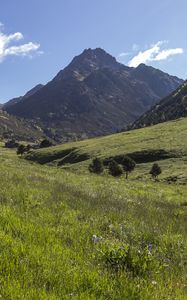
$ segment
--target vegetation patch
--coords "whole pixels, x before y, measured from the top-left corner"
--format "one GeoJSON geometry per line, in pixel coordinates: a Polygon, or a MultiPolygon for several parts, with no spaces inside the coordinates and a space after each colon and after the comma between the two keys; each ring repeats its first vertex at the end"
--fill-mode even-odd
{"type": "Polygon", "coordinates": [[[90,158],[89,154],[85,153],[79,153],[79,152],[75,147],[74,149],[61,159],[60,160],[59,162],[58,160],[58,166],[61,166],[67,164],[73,164],[77,163],[82,162],[89,159],[90,158]]]}
{"type": "MultiPolygon", "coordinates": [[[[152,162],[166,159],[171,158],[177,157],[178,154],[176,152],[172,151],[167,151],[163,149],[153,149],[149,150],[138,151],[130,153],[129,153],[126,155],[135,161],[135,162],[139,164],[144,163],[152,162]]],[[[104,165],[108,165],[111,160],[115,160],[117,163],[121,164],[123,163],[124,155],[122,154],[114,156],[104,159],[104,165]]]]}
{"type": "Polygon", "coordinates": [[[81,141],[61,144],[56,146],[42,149],[38,149],[24,155],[25,158],[42,164],[49,163],[52,165],[58,165],[62,168],[81,174],[89,174],[89,165],[96,157],[102,160],[107,168],[110,160],[114,160],[119,164],[124,165],[120,163],[125,155],[134,160],[136,164],[136,169],[131,173],[131,178],[140,179],[150,178],[150,171],[153,163],[158,163],[163,172],[159,177],[159,179],[170,183],[171,180],[166,179],[171,176],[177,178],[177,182],[184,184],[187,184],[187,151],[186,147],[187,133],[187,117],[179,120],[164,123],[141,129],[115,134],[108,136],[81,141]]]}
{"type": "Polygon", "coordinates": [[[71,154],[77,148],[71,148],[60,151],[53,151],[53,150],[49,153],[50,152],[40,151],[42,152],[36,151],[32,151],[27,155],[24,157],[28,160],[31,160],[41,164],[44,164],[49,163],[55,160],[61,159],[65,159],[65,157],[71,154]]]}

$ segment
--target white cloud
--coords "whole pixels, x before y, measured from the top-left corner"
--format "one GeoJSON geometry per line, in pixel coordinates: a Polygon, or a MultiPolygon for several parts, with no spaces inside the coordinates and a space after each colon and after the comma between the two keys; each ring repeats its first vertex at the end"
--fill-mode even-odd
{"type": "Polygon", "coordinates": [[[163,49],[162,51],[161,46],[167,41],[160,41],[158,42],[150,47],[150,48],[142,52],[143,51],[141,51],[129,61],[128,66],[132,67],[136,67],[140,64],[143,63],[147,63],[152,61],[156,61],[165,60],[171,56],[184,53],[184,50],[181,48],[167,49],[163,49]]]}
{"type": "Polygon", "coordinates": [[[156,56],[154,60],[157,61],[164,60],[173,55],[182,54],[184,53],[184,50],[181,48],[177,48],[173,49],[169,49],[163,50],[156,56]]]}
{"type": "Polygon", "coordinates": [[[117,56],[120,58],[121,58],[131,55],[131,53],[129,52],[125,52],[121,53],[117,56]]]}
{"type": "Polygon", "coordinates": [[[36,53],[37,52],[38,54],[38,49],[40,48],[40,44],[31,42],[25,44],[17,45],[11,45],[9,44],[15,43],[23,39],[24,38],[22,33],[18,32],[17,32],[13,34],[7,35],[2,32],[3,26],[2,22],[1,24],[0,22],[0,62],[2,62],[5,58],[6,57],[11,55],[18,56],[25,56],[30,55],[35,52],[36,53]]]}
{"type": "Polygon", "coordinates": [[[30,43],[24,44],[20,46],[13,46],[6,49],[5,50],[4,52],[5,56],[10,55],[21,55],[25,56],[26,55],[32,51],[34,51],[38,50],[40,46],[39,44],[35,44],[31,42],[30,43]]]}

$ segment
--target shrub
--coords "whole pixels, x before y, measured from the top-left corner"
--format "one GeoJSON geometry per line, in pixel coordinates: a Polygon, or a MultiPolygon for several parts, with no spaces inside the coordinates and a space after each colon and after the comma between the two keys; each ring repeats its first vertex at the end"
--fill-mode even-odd
{"type": "Polygon", "coordinates": [[[52,142],[47,139],[43,139],[45,140],[42,140],[40,144],[40,148],[42,148],[49,147],[53,145],[52,142]]]}
{"type": "Polygon", "coordinates": [[[89,166],[89,171],[97,174],[101,174],[104,170],[103,161],[99,158],[94,158],[92,162],[89,166]]]}
{"type": "Polygon", "coordinates": [[[157,163],[154,163],[150,171],[150,173],[152,176],[152,178],[156,179],[158,176],[159,175],[163,172],[162,171],[160,167],[157,163]]]}
{"type": "Polygon", "coordinates": [[[112,160],[109,164],[109,174],[115,177],[121,176],[123,174],[123,170],[121,166],[122,165],[119,165],[116,161],[112,160]]]}
{"type": "Polygon", "coordinates": [[[126,180],[128,177],[129,173],[133,171],[136,165],[135,161],[129,157],[128,156],[124,156],[123,159],[122,164],[124,172],[125,170],[126,176],[126,180]]]}
{"type": "Polygon", "coordinates": [[[115,271],[125,270],[130,273],[134,276],[141,276],[143,277],[148,275],[151,271],[156,270],[158,273],[161,268],[160,263],[160,261],[155,259],[155,258],[150,252],[147,247],[142,248],[144,249],[138,250],[134,247],[129,245],[124,245],[119,247],[118,246],[114,246],[111,248],[109,247],[103,250],[101,260],[103,260],[107,268],[111,269],[115,271]]]}
{"type": "Polygon", "coordinates": [[[26,145],[25,147],[23,144],[20,144],[17,149],[17,154],[20,155],[18,154],[22,155],[23,153],[27,151],[26,145]]]}
{"type": "Polygon", "coordinates": [[[29,152],[31,149],[31,145],[29,144],[27,145],[25,150],[27,151],[25,152],[29,152]]]}
{"type": "Polygon", "coordinates": [[[5,148],[16,148],[20,145],[14,140],[7,140],[9,141],[5,142],[5,148]]]}

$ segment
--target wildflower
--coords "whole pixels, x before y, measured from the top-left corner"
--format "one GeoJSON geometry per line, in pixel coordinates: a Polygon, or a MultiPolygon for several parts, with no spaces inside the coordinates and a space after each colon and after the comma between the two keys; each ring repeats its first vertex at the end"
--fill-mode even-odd
{"type": "Polygon", "coordinates": [[[151,253],[152,248],[152,244],[149,244],[148,247],[148,249],[151,253]]]}
{"type": "Polygon", "coordinates": [[[99,242],[104,238],[100,237],[96,236],[98,235],[93,235],[92,238],[93,243],[95,244],[99,242]]]}
{"type": "Polygon", "coordinates": [[[153,280],[152,283],[152,285],[157,285],[157,282],[153,280]]]}

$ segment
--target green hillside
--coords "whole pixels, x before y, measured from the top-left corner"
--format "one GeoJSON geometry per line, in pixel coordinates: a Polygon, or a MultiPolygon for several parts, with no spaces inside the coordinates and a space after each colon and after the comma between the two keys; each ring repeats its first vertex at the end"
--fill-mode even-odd
{"type": "MultiPolygon", "coordinates": [[[[160,182],[137,180],[131,180],[125,181],[123,177],[116,179],[111,177],[82,174],[76,174],[59,168],[31,163],[16,156],[15,151],[5,149],[2,144],[0,148],[0,295],[1,299],[47,299],[102,299],[121,300],[126,299],[159,300],[186,299],[186,212],[187,186],[178,184],[170,185],[160,182]],[[93,235],[103,238],[95,242],[93,235]]],[[[137,150],[136,142],[144,140],[145,148],[145,139],[139,130],[134,132],[77,143],[79,154],[83,153],[98,154],[105,156],[121,152],[127,144],[127,152],[137,150]],[[106,140],[111,141],[111,151],[107,146],[106,140]],[[128,137],[131,142],[131,146],[127,143],[128,137]],[[120,141],[124,140],[124,144],[120,145],[120,141]]],[[[180,130],[181,138],[180,149],[178,145],[174,148],[179,153],[185,151],[184,136],[180,130]]],[[[180,120],[179,124],[181,129],[185,129],[186,120],[180,120]]],[[[170,123],[167,128],[176,127],[177,123],[170,123]]],[[[40,153],[47,154],[50,150],[46,150],[40,153]]],[[[164,146],[169,149],[166,141],[164,146]]],[[[68,144],[61,149],[68,148],[68,144]]],[[[60,147],[55,150],[60,151],[60,147]]]]}
{"type": "Polygon", "coordinates": [[[126,154],[130,156],[138,163],[134,173],[132,175],[133,178],[147,178],[150,169],[153,162],[158,161],[163,170],[163,172],[160,178],[164,180],[168,180],[173,179],[183,183],[187,182],[187,148],[186,144],[187,138],[187,118],[182,118],[177,120],[168,122],[145,128],[98,138],[77,142],[69,143],[31,152],[26,158],[30,160],[38,162],[42,164],[47,163],[53,165],[57,165],[64,168],[81,173],[88,173],[88,165],[93,157],[100,157],[104,159],[111,157],[115,157],[119,155],[126,154]]]}

